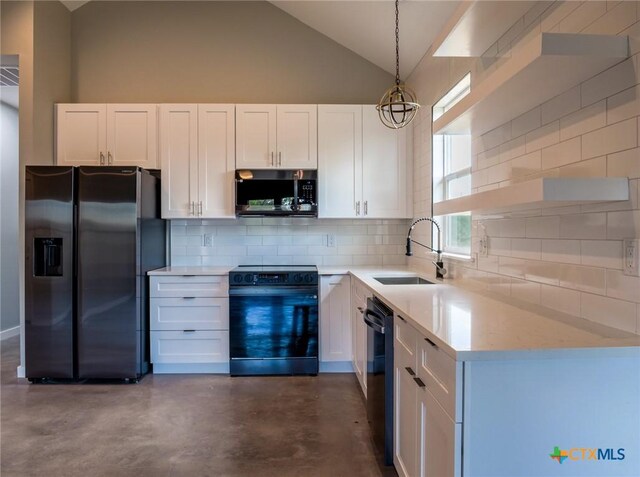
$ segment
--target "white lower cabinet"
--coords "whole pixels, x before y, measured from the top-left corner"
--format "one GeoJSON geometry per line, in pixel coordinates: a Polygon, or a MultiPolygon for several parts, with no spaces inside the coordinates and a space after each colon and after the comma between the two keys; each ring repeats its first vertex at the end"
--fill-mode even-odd
{"type": "Polygon", "coordinates": [[[395,450],[394,463],[400,477],[461,477],[461,438],[462,432],[461,413],[461,386],[458,381],[462,376],[461,365],[440,350],[436,344],[422,336],[400,316],[396,315],[394,321],[394,443],[395,450]]]}
{"type": "Polygon", "coordinates": [[[370,295],[367,288],[355,280],[353,280],[351,291],[352,340],[353,352],[352,362],[354,371],[357,377],[363,393],[366,399],[367,393],[367,327],[363,320],[363,315],[367,305],[367,299],[370,295]]]}
{"type": "Polygon", "coordinates": [[[350,279],[349,275],[320,276],[320,372],[352,372],[352,364],[351,294],[350,279]]]}
{"type": "Polygon", "coordinates": [[[229,322],[228,277],[224,276],[150,276],[150,324],[151,358],[154,373],[229,373],[229,322]]]}

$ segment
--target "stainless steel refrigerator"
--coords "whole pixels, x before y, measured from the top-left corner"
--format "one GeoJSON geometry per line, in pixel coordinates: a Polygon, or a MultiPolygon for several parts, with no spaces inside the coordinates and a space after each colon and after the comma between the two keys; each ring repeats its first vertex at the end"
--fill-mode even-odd
{"type": "Polygon", "coordinates": [[[26,376],[33,381],[52,379],[119,379],[136,380],[149,370],[148,321],[148,279],[145,272],[165,265],[166,255],[165,221],[160,219],[159,178],[149,171],[136,167],[105,167],[27,166],[26,171],[25,200],[25,330],[26,376]]]}

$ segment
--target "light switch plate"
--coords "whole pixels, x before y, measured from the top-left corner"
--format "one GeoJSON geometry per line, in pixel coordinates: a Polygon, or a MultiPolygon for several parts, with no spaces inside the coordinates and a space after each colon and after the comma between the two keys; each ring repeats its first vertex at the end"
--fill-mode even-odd
{"type": "Polygon", "coordinates": [[[623,271],[624,275],[635,276],[640,276],[640,262],[639,258],[640,248],[640,239],[633,238],[623,239],[623,271]]]}
{"type": "Polygon", "coordinates": [[[204,247],[212,247],[213,245],[213,234],[204,234],[204,247]]]}
{"type": "Polygon", "coordinates": [[[336,245],[335,240],[336,242],[336,238],[334,234],[328,234],[327,237],[327,247],[334,248],[336,245]]]}

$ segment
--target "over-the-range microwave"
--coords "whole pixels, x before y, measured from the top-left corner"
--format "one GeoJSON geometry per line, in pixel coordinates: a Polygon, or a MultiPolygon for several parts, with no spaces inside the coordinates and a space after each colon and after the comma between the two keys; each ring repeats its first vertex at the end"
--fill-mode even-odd
{"type": "Polygon", "coordinates": [[[317,170],[254,170],[243,169],[236,171],[235,177],[236,191],[236,215],[240,217],[245,216],[294,216],[317,217],[317,170]]]}

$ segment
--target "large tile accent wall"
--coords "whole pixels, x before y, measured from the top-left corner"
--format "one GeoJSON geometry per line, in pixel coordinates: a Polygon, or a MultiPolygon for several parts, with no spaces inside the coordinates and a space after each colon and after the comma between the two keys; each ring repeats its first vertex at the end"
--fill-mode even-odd
{"type": "MultiPolygon", "coordinates": [[[[630,177],[631,199],[622,203],[542,209],[490,218],[473,216],[473,262],[449,262],[455,280],[466,281],[478,288],[640,334],[640,278],[624,276],[622,272],[622,239],[640,235],[640,1],[572,2],[540,2],[497,41],[487,53],[487,58],[446,60],[426,56],[408,82],[417,89],[421,100],[432,104],[467,71],[472,71],[472,85],[505,60],[488,58],[496,53],[507,56],[520,44],[542,31],[629,35],[632,57],[567,91],[558,91],[556,97],[480,137],[473,137],[472,156],[472,191],[484,191],[538,176],[571,177],[630,177]],[[484,230],[489,238],[489,257],[478,257],[478,240],[484,230]]],[[[425,107],[414,125],[415,209],[417,215],[431,215],[431,126],[430,107],[425,107]]],[[[409,260],[413,267],[431,270],[430,257],[425,255],[409,260]]]]}
{"type": "Polygon", "coordinates": [[[235,266],[240,265],[282,265],[369,266],[406,265],[405,242],[409,222],[403,219],[393,220],[367,220],[288,218],[245,218],[234,220],[171,220],[171,265],[235,266]],[[329,236],[335,236],[334,246],[329,246],[329,236]],[[211,246],[204,245],[211,239],[211,246]]]}

